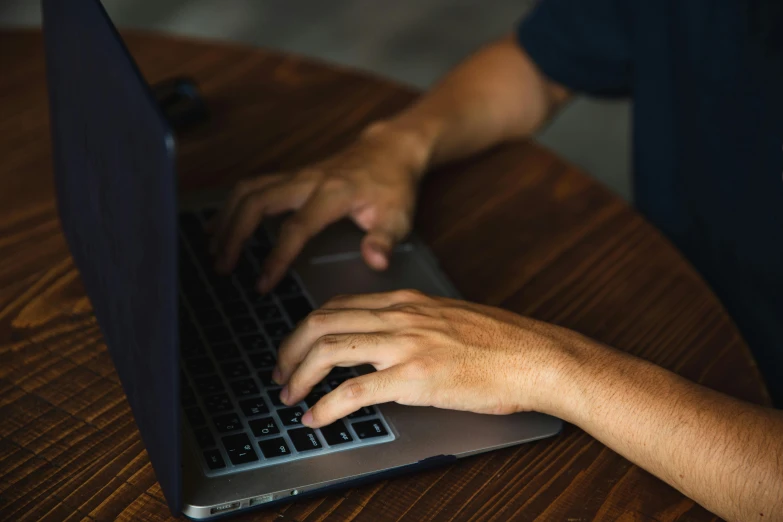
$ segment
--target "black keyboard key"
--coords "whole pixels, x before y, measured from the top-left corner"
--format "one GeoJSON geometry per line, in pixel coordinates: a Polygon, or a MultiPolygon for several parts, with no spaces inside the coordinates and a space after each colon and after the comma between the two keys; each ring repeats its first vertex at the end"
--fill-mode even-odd
{"type": "Polygon", "coordinates": [[[256,437],[261,437],[280,433],[276,423],[271,417],[247,421],[250,427],[256,437]]]}
{"type": "Polygon", "coordinates": [[[252,378],[249,378],[240,380],[231,382],[231,386],[234,393],[237,397],[242,397],[254,395],[260,393],[259,389],[252,378]]]}
{"type": "Polygon", "coordinates": [[[216,375],[199,378],[194,381],[196,389],[198,390],[199,394],[203,396],[210,395],[224,391],[224,387],[222,379],[216,375]]]}
{"type": "Polygon", "coordinates": [[[281,297],[290,296],[297,296],[302,294],[301,288],[295,279],[291,275],[286,275],[274,289],[274,293],[281,297]]]}
{"type": "Polygon", "coordinates": [[[257,287],[258,276],[257,274],[246,272],[234,272],[234,278],[237,285],[246,293],[251,291],[255,291],[256,285],[257,287]]]}
{"type": "Polygon", "coordinates": [[[215,470],[220,469],[225,467],[225,463],[218,449],[204,451],[204,457],[210,470],[215,470]]]}
{"type": "Polygon", "coordinates": [[[287,323],[280,321],[275,321],[264,324],[264,329],[269,337],[273,339],[281,339],[290,333],[290,329],[287,323]]]}
{"type": "Polygon", "coordinates": [[[270,239],[270,236],[266,229],[262,227],[258,227],[253,235],[253,239],[256,244],[262,245],[268,248],[271,248],[272,242],[270,239]]]}
{"type": "Polygon", "coordinates": [[[387,435],[388,433],[382,423],[378,420],[369,420],[371,421],[356,422],[351,424],[359,439],[364,439],[383,436],[387,435]]]}
{"type": "Polygon", "coordinates": [[[264,260],[271,251],[271,247],[269,244],[267,239],[256,236],[255,239],[254,244],[250,245],[249,251],[252,257],[256,259],[259,263],[264,261],[264,260]]]}
{"type": "Polygon", "coordinates": [[[252,447],[249,437],[246,434],[242,433],[223,437],[222,440],[225,448],[231,462],[235,465],[244,464],[250,462],[257,461],[258,457],[252,447]]]}
{"type": "Polygon", "coordinates": [[[236,413],[230,413],[228,414],[219,416],[214,418],[213,421],[218,431],[222,433],[228,432],[244,428],[239,418],[236,413]]]}
{"type": "Polygon", "coordinates": [[[214,289],[225,288],[233,286],[233,282],[230,275],[226,275],[216,272],[211,258],[203,258],[199,259],[201,267],[205,277],[209,284],[214,289]]]}
{"type": "Polygon", "coordinates": [[[301,408],[297,407],[287,408],[278,410],[278,414],[282,422],[286,426],[292,426],[301,424],[300,420],[303,414],[301,408]]]}
{"type": "Polygon", "coordinates": [[[249,315],[249,308],[247,304],[243,301],[236,301],[231,303],[227,303],[223,305],[223,310],[226,315],[230,318],[234,317],[247,316],[249,315]]]}
{"type": "Polygon", "coordinates": [[[254,288],[245,288],[245,294],[248,301],[253,308],[264,306],[276,306],[272,297],[271,294],[259,294],[257,290],[253,287],[254,288]]]}
{"type": "Polygon", "coordinates": [[[245,415],[249,417],[257,415],[269,413],[269,410],[263,398],[259,398],[247,399],[239,402],[241,408],[245,415]]]}
{"type": "Polygon", "coordinates": [[[232,317],[230,321],[233,331],[239,336],[254,334],[260,333],[260,327],[252,317],[246,316],[244,317],[232,317]]]}
{"type": "Polygon", "coordinates": [[[185,413],[192,427],[197,427],[202,426],[206,424],[206,419],[203,414],[201,410],[197,407],[186,408],[185,413]]]}
{"type": "Polygon", "coordinates": [[[288,433],[295,448],[300,452],[309,451],[321,448],[322,446],[317,436],[313,430],[309,428],[301,428],[288,431],[288,433]]]}
{"type": "Polygon", "coordinates": [[[326,395],[326,392],[319,391],[315,391],[310,393],[305,399],[305,403],[306,403],[308,407],[312,408],[322,397],[326,395]]]}
{"type": "Polygon", "coordinates": [[[327,378],[326,382],[330,389],[334,390],[335,388],[339,387],[342,383],[351,378],[351,376],[342,376],[340,377],[333,377],[327,378]]]}
{"type": "Polygon", "coordinates": [[[187,316],[187,311],[180,307],[180,312],[185,313],[185,316],[181,318],[179,324],[180,334],[184,340],[184,338],[199,338],[198,332],[195,325],[188,315],[187,316]]]}
{"type": "Polygon", "coordinates": [[[215,372],[214,366],[209,358],[205,357],[200,357],[196,358],[192,358],[185,361],[185,363],[188,369],[193,375],[197,376],[210,374],[215,372]]]}
{"type": "Polygon", "coordinates": [[[240,337],[240,341],[245,350],[249,352],[258,350],[267,349],[268,345],[266,338],[261,335],[256,334],[254,335],[240,337]]]}
{"type": "Polygon", "coordinates": [[[262,386],[266,387],[277,386],[272,379],[272,375],[273,371],[271,370],[260,370],[258,373],[258,377],[262,384],[262,386]]]}
{"type": "MultiPolygon", "coordinates": [[[[203,299],[210,296],[204,282],[198,277],[180,281],[180,289],[190,302],[194,299],[204,300],[203,299]]],[[[194,267],[194,273],[197,274],[197,273],[194,267]]]]}
{"type": "Polygon", "coordinates": [[[207,396],[204,400],[204,404],[208,412],[212,414],[228,411],[232,409],[231,399],[225,393],[215,394],[216,395],[207,396]]]}
{"type": "Polygon", "coordinates": [[[221,324],[220,325],[203,328],[204,335],[211,345],[223,343],[232,341],[231,333],[227,326],[221,324]]]}
{"type": "Polygon", "coordinates": [[[201,448],[204,449],[209,448],[215,446],[215,441],[209,429],[205,428],[201,428],[194,431],[195,438],[201,448]]]}
{"type": "Polygon", "coordinates": [[[246,365],[243,361],[240,360],[222,364],[221,368],[224,374],[227,378],[231,379],[248,376],[249,375],[249,371],[246,365]]]}
{"type": "Polygon", "coordinates": [[[259,277],[259,272],[252,264],[247,255],[242,254],[239,259],[233,273],[234,277],[239,283],[242,288],[250,287],[253,288],[259,277]]]}
{"type": "Polygon", "coordinates": [[[224,318],[222,314],[217,309],[211,308],[213,309],[204,309],[196,310],[195,313],[196,320],[202,328],[214,326],[223,324],[224,318]]]}
{"type": "Polygon", "coordinates": [[[267,391],[267,393],[271,402],[273,406],[278,407],[284,406],[280,398],[280,389],[272,389],[267,391]]]}
{"type": "Polygon", "coordinates": [[[200,222],[195,212],[188,211],[184,211],[179,214],[179,222],[180,228],[187,234],[202,234],[203,230],[200,222]]]}
{"type": "Polygon", "coordinates": [[[303,296],[298,296],[300,297],[289,298],[281,300],[283,307],[288,314],[292,322],[295,324],[299,322],[307,316],[313,309],[308,300],[303,296]]]}
{"type": "Polygon", "coordinates": [[[211,350],[216,359],[223,361],[231,359],[235,359],[241,357],[240,352],[235,343],[226,343],[212,346],[211,350]]]}
{"type": "Polygon", "coordinates": [[[181,383],[181,401],[184,406],[192,406],[196,404],[195,394],[188,384],[183,380],[181,383]]]}
{"type": "Polygon", "coordinates": [[[269,459],[277,457],[289,455],[291,452],[283,438],[275,438],[273,439],[259,441],[259,446],[264,456],[269,459]]]}
{"type": "Polygon", "coordinates": [[[282,314],[277,306],[274,303],[269,302],[258,305],[254,308],[256,315],[260,321],[265,322],[269,322],[282,320],[282,314]]]}
{"type": "Polygon", "coordinates": [[[326,441],[331,446],[350,442],[354,439],[342,421],[338,420],[332,424],[320,428],[321,433],[326,441]]]}
{"type": "Polygon", "coordinates": [[[275,355],[268,351],[263,352],[250,354],[249,357],[252,363],[256,369],[268,367],[272,367],[276,364],[276,360],[275,355]]]}
{"type": "Polygon", "coordinates": [[[353,368],[349,367],[334,367],[327,376],[327,379],[337,377],[349,377],[347,378],[354,377],[353,368]]]}
{"type": "Polygon", "coordinates": [[[181,356],[186,359],[203,356],[207,353],[203,342],[200,337],[195,337],[197,338],[183,339],[180,344],[181,356]]]}
{"type": "Polygon", "coordinates": [[[376,413],[374,408],[370,406],[366,407],[363,407],[356,411],[348,415],[347,419],[353,419],[365,417],[372,415],[376,413]]]}
{"type": "Polygon", "coordinates": [[[196,294],[188,294],[188,300],[194,312],[199,310],[206,309],[214,309],[216,306],[216,302],[214,298],[208,293],[206,289],[202,287],[201,291],[196,294]]]}
{"type": "Polygon", "coordinates": [[[230,279],[225,279],[229,283],[217,287],[213,281],[213,289],[218,299],[221,303],[229,303],[243,300],[242,299],[241,293],[231,281],[230,279]]]}

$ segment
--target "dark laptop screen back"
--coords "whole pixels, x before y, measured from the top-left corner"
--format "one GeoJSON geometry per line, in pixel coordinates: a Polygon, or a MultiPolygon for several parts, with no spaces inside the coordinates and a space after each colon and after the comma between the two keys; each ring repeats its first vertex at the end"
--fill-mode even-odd
{"type": "Polygon", "coordinates": [[[98,0],[42,0],[56,190],[60,217],[69,247],[77,265],[162,489],[173,512],[180,511],[180,456],[176,246],[177,242],[176,180],[171,135],[147,87],[98,0]]]}

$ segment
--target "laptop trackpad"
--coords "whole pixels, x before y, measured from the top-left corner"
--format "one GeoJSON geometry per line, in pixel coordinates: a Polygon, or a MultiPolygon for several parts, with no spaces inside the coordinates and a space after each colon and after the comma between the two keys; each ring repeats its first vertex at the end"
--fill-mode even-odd
{"type": "Polygon", "coordinates": [[[351,253],[321,256],[304,259],[297,264],[296,269],[314,300],[320,305],[333,296],[341,294],[355,294],[381,292],[403,289],[417,289],[431,295],[448,295],[448,291],[439,284],[437,275],[433,273],[432,268],[418,252],[415,246],[408,244],[398,246],[391,259],[389,268],[382,272],[374,271],[368,267],[358,253],[351,253]]]}

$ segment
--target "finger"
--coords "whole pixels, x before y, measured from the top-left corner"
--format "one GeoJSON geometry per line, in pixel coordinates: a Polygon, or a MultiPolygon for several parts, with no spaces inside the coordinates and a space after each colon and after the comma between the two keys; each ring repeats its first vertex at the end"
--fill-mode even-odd
{"type": "Polygon", "coordinates": [[[397,363],[403,351],[399,347],[399,337],[396,343],[393,335],[375,332],[359,334],[336,334],[324,336],[318,339],[301,363],[292,374],[286,386],[281,393],[281,399],[287,404],[295,404],[304,399],[314,386],[324,379],[334,367],[351,367],[369,363],[377,369],[385,369],[397,363]]]}
{"type": "Polygon", "coordinates": [[[361,244],[361,253],[366,263],[375,270],[387,270],[394,246],[410,232],[410,221],[402,211],[395,210],[393,211],[380,212],[376,219],[377,226],[371,226],[361,244]]]}
{"type": "Polygon", "coordinates": [[[414,289],[404,289],[389,292],[349,295],[340,295],[333,298],[323,304],[322,309],[382,309],[405,303],[421,303],[434,299],[419,291],[414,289]]]}
{"type": "Polygon", "coordinates": [[[301,420],[304,425],[314,428],[319,428],[330,424],[365,406],[379,404],[398,400],[404,394],[410,394],[410,384],[403,379],[399,365],[388,369],[357,377],[346,381],[337,388],[323,397],[311,408],[304,414],[301,420]]]}
{"type": "Polygon", "coordinates": [[[306,356],[318,339],[326,335],[343,334],[356,334],[386,331],[387,326],[381,317],[371,310],[327,310],[319,309],[308,316],[299,325],[284,341],[279,349],[277,366],[274,373],[275,381],[279,384],[286,384],[290,376],[296,368],[306,356]]]}
{"type": "Polygon", "coordinates": [[[364,237],[361,243],[361,254],[365,261],[371,268],[381,271],[388,269],[389,261],[394,245],[394,241],[388,233],[376,230],[369,233],[364,237]]]}
{"type": "Polygon", "coordinates": [[[337,193],[320,189],[311,196],[298,212],[283,224],[277,244],[265,261],[259,286],[259,291],[265,293],[271,290],[282,278],[307,241],[328,225],[335,222],[349,213],[351,206],[350,193],[346,191],[337,193]]]}
{"type": "MultiPolygon", "coordinates": [[[[242,180],[237,184],[216,215],[211,219],[206,228],[209,233],[213,234],[223,229],[234,212],[235,208],[247,194],[261,189],[269,185],[280,181],[288,176],[284,174],[273,174],[271,175],[265,175],[254,178],[242,180]]],[[[210,242],[210,251],[214,254],[218,245],[216,241],[210,242]]]]}
{"type": "Polygon", "coordinates": [[[212,238],[218,242],[216,268],[222,272],[227,272],[233,269],[240,254],[245,241],[250,237],[261,222],[264,216],[278,214],[290,209],[299,208],[309,195],[312,188],[308,184],[285,181],[249,194],[235,207],[235,212],[228,222],[227,226],[212,238]]]}

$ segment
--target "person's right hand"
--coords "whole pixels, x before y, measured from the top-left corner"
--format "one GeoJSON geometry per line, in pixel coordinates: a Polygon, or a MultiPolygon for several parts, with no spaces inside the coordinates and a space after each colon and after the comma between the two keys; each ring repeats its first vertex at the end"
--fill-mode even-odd
{"type": "Polygon", "coordinates": [[[393,246],[410,232],[415,207],[418,184],[427,163],[429,152],[408,134],[391,131],[387,125],[381,124],[369,128],[353,144],[330,158],[295,172],[259,176],[239,183],[211,224],[212,240],[209,248],[216,259],[216,270],[225,273],[230,272],[236,264],[244,244],[265,216],[277,215],[291,210],[297,211],[283,223],[277,245],[265,260],[258,286],[260,292],[268,292],[278,283],[307,241],[329,224],[348,216],[367,233],[361,244],[361,254],[370,267],[381,271],[387,268],[393,246]]]}

